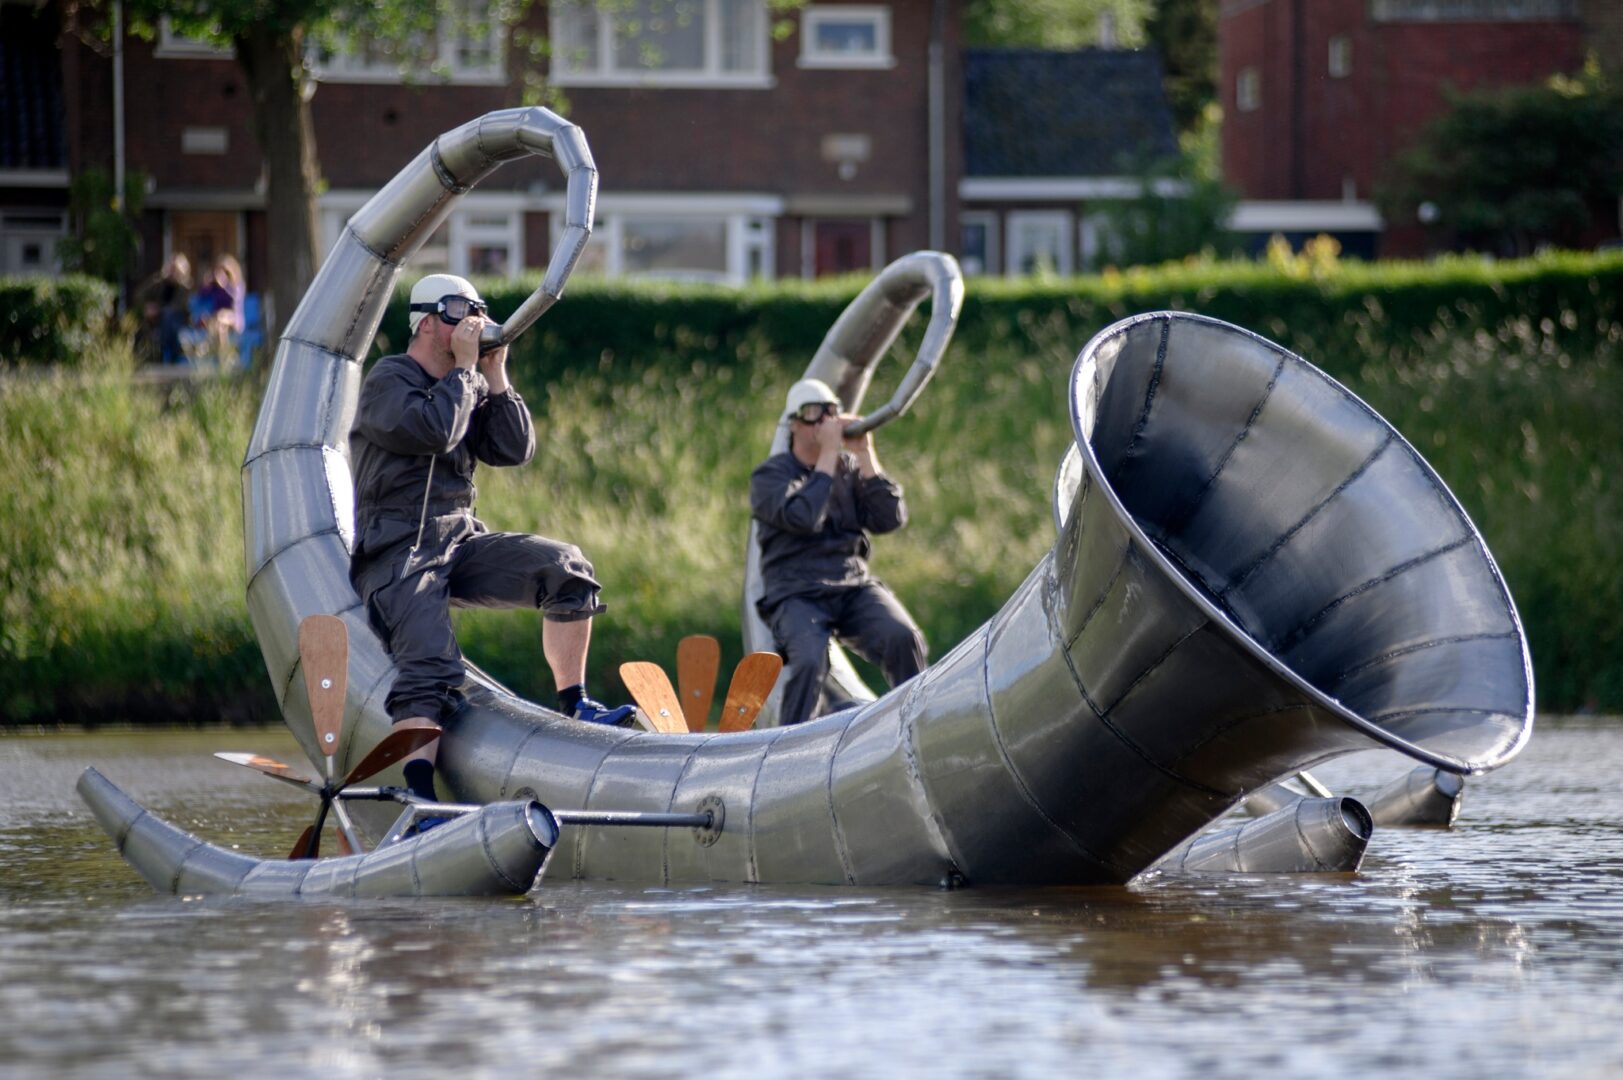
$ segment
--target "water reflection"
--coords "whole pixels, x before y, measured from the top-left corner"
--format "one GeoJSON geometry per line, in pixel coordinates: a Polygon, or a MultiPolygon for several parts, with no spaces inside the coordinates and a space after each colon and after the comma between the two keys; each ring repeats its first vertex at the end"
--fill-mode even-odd
{"type": "MultiPolygon", "coordinates": [[[[1618,969],[1623,958],[1623,800],[1602,764],[1623,752],[1623,727],[1547,724],[1518,763],[1472,785],[1457,830],[1379,830],[1359,875],[1158,879],[1125,888],[931,891],[719,887],[678,889],[549,883],[516,900],[284,903],[156,897],[119,858],[71,792],[80,767],[93,762],[140,801],[209,839],[263,855],[284,850],[311,810],[300,793],[207,758],[221,735],[82,736],[0,740],[0,857],[0,1062],[6,1075],[108,1074],[366,1076],[445,1069],[632,1076],[923,1073],[980,1076],[1112,1073],[1335,1076],[1393,1068],[1445,1076],[1604,1073],[1623,1062],[1612,1033],[1623,1018],[1618,969]]],[[[1377,754],[1324,771],[1339,790],[1372,791],[1404,766],[1377,754]]],[[[256,733],[242,742],[296,760],[293,744],[256,733]]]]}

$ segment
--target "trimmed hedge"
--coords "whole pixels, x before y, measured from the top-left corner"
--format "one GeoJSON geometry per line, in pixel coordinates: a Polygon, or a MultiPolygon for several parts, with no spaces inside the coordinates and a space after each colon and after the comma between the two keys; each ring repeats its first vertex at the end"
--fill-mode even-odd
{"type": "MultiPolygon", "coordinates": [[[[1281,263],[1207,260],[1064,279],[971,278],[954,345],[975,352],[1006,343],[1054,338],[1074,342],[1073,355],[1099,329],[1129,315],[1156,310],[1190,310],[1248,327],[1310,358],[1339,378],[1373,358],[1401,363],[1431,348],[1440,338],[1530,320],[1548,333],[1561,332],[1565,347],[1585,353],[1614,338],[1623,319],[1623,252],[1586,253],[1558,252],[1516,262],[1455,256],[1428,262],[1318,262],[1298,256],[1281,263]]],[[[582,278],[513,348],[512,365],[527,376],[550,379],[567,370],[636,369],[651,360],[725,362],[755,355],[810,356],[840,312],[870,279],[860,276],[814,282],[788,281],[737,288],[582,278]]],[[[477,283],[498,318],[507,316],[540,284],[537,276],[517,280],[485,279],[477,283]]],[[[377,352],[404,350],[409,278],[396,291],[380,329],[377,352]]]]}
{"type": "Polygon", "coordinates": [[[112,284],[80,274],[61,277],[19,276],[0,277],[0,366],[51,364],[78,365],[97,352],[99,343],[112,326],[116,293],[112,284]]]}
{"type": "MultiPolygon", "coordinates": [[[[1541,709],[1623,711],[1623,456],[1616,417],[1623,414],[1623,256],[1552,256],[1513,264],[1455,260],[1425,265],[1200,264],[1061,282],[973,281],[960,331],[929,390],[906,420],[884,429],[881,454],[909,491],[911,526],[879,541],[875,567],[907,601],[939,656],[998,608],[1052,542],[1048,497],[1054,469],[1071,438],[1064,396],[1073,359],[1090,334],[1119,315],[1177,306],[1227,318],[1287,343],[1336,375],[1390,421],[1437,467],[1483,532],[1517,600],[1532,647],[1541,709]]],[[[152,389],[129,382],[129,349],[101,344],[87,367],[0,385],[0,435],[13,459],[0,484],[0,554],[0,723],[274,719],[275,705],[244,608],[239,468],[264,388],[256,375],[152,389]]],[[[537,419],[538,458],[529,468],[480,471],[481,513],[494,528],[542,532],[581,544],[606,584],[611,612],[593,629],[592,682],[599,697],[619,697],[615,668],[626,658],[670,663],[679,637],[705,631],[721,638],[726,666],[736,661],[748,473],[769,440],[777,400],[863,279],[743,289],[582,282],[515,346],[515,379],[537,419]]],[[[552,694],[530,617],[467,610],[456,617],[466,652],[504,683],[541,702],[552,694]]],[[[486,282],[499,315],[522,300],[522,287],[486,282]]],[[[403,289],[384,328],[398,349],[405,328],[403,289]]],[[[883,364],[870,397],[883,401],[904,365],[883,364]]],[[[925,320],[914,318],[903,335],[916,345],[925,320]]]]}

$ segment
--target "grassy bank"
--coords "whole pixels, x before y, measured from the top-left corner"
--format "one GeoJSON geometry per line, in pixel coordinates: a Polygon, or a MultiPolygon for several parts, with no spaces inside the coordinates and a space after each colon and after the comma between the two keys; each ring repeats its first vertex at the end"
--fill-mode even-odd
{"type": "MultiPolygon", "coordinates": [[[[111,377],[65,374],[0,382],[0,433],[10,461],[0,480],[0,722],[274,719],[274,703],[244,607],[238,470],[261,392],[254,380],[210,382],[159,392],[116,374],[128,359],[110,355],[94,366],[111,377]]],[[[1438,468],[1482,530],[1507,577],[1532,639],[1542,709],[1623,709],[1623,444],[1623,329],[1605,317],[1568,327],[1558,311],[1510,316],[1445,308],[1395,348],[1375,302],[1328,331],[1305,316],[1290,326],[1262,327],[1300,347],[1390,419],[1438,468]]],[[[536,416],[541,449],[529,468],[480,472],[481,512],[493,527],[537,531],[579,542],[596,564],[611,610],[595,627],[593,685],[612,697],[621,660],[646,657],[672,667],[676,640],[686,633],[713,632],[736,658],[748,473],[767,443],[782,388],[801,371],[807,354],[749,334],[718,343],[673,332],[638,354],[523,358],[515,375],[536,416]]],[[[914,524],[878,542],[875,568],[914,608],[937,656],[995,611],[1051,543],[1047,490],[1070,436],[1062,397],[1085,328],[1066,318],[1010,319],[957,342],[913,414],[880,433],[880,456],[909,492],[914,524]]],[[[474,611],[457,616],[467,653],[517,690],[543,701],[551,697],[532,617],[474,611]]],[[[871,400],[884,400],[902,364],[884,369],[871,400]]]]}

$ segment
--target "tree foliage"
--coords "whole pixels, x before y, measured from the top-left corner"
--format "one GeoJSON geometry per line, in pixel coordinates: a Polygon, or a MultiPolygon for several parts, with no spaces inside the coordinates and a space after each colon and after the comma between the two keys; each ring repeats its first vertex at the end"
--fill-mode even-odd
{"type": "Polygon", "coordinates": [[[122,199],[116,191],[113,178],[101,169],[86,169],[73,176],[69,189],[69,207],[73,228],[58,244],[58,254],[65,271],[82,273],[116,284],[134,269],[134,261],[140,245],[137,225],[145,197],[145,175],[134,171],[126,175],[122,199]]]}
{"type": "Polygon", "coordinates": [[[1099,221],[1099,266],[1124,267],[1160,264],[1199,255],[1220,257],[1234,253],[1238,242],[1226,226],[1237,198],[1185,148],[1176,158],[1146,164],[1138,170],[1140,192],[1135,198],[1102,204],[1099,221]]]}
{"type": "Polygon", "coordinates": [[[1154,0],[968,0],[963,13],[963,39],[972,46],[1022,47],[1065,49],[1099,44],[1100,17],[1107,13],[1113,18],[1117,47],[1136,47],[1144,43],[1144,24],[1154,0]]]}
{"type": "Polygon", "coordinates": [[[1190,132],[1202,123],[1204,112],[1215,102],[1219,68],[1217,42],[1217,4],[1207,0],[1153,0],[1144,28],[1147,41],[1160,53],[1165,73],[1165,87],[1177,129],[1181,132],[1190,132]]]}
{"type": "Polygon", "coordinates": [[[1389,220],[1415,221],[1426,206],[1425,218],[1469,248],[1504,255],[1523,255],[1548,245],[1571,247],[1581,245],[1601,214],[1615,215],[1623,188],[1623,89],[1611,85],[1593,68],[1578,78],[1558,77],[1547,84],[1452,95],[1449,108],[1426,127],[1417,142],[1398,159],[1376,196],[1389,220]]]}

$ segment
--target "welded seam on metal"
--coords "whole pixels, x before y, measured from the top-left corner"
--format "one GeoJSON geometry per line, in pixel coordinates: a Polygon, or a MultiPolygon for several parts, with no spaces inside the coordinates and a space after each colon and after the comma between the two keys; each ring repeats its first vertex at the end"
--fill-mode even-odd
{"type": "Polygon", "coordinates": [[[1396,441],[1389,430],[1385,439],[1352,473],[1293,525],[1278,537],[1270,547],[1234,577],[1230,583],[1217,593],[1220,598],[1226,599],[1229,594],[1243,587],[1247,581],[1334,500],[1367,472],[1388,447],[1396,441]]]}
{"type": "Polygon", "coordinates": [[[1319,856],[1310,838],[1302,827],[1300,809],[1302,805],[1299,801],[1296,805],[1296,811],[1292,816],[1293,827],[1298,836],[1302,846],[1314,861],[1316,867],[1321,871],[1330,869],[1319,856]]]}
{"type": "MultiPolygon", "coordinates": [[[[383,265],[374,268],[372,273],[368,275],[369,283],[358,303],[352,308],[352,317],[342,336],[344,340],[349,341],[362,320],[363,314],[370,310],[372,300],[381,291],[379,286],[383,279],[387,279],[387,289],[392,292],[397,275],[402,264],[383,256],[373,254],[383,265]],[[395,268],[392,273],[388,271],[389,266],[395,268]]],[[[347,224],[346,231],[353,232],[347,224]]],[[[361,362],[357,356],[356,361],[361,362]]]]}
{"type": "Polygon", "coordinates": [[[748,877],[751,882],[759,882],[759,871],[756,848],[756,836],[754,826],[759,780],[772,750],[778,745],[779,739],[773,739],[767,743],[752,777],[745,827],[747,840],[748,877]]]}
{"type": "MultiPolygon", "coordinates": [[[[591,809],[593,796],[597,783],[606,764],[616,751],[635,741],[638,736],[634,735],[611,746],[598,761],[585,788],[585,797],[583,809],[591,809]]],[[[580,879],[584,873],[586,830],[590,826],[583,826],[576,841],[574,862],[575,870],[573,876],[580,879]]]]}
{"type": "Polygon", "coordinates": [[[514,797],[512,786],[513,776],[519,762],[524,756],[524,752],[528,747],[530,742],[542,734],[542,728],[531,726],[519,740],[507,765],[499,791],[501,799],[506,799],[514,797]]]}
{"type": "Polygon", "coordinates": [[[1305,638],[1312,628],[1329,615],[1342,604],[1384,584],[1409,571],[1472,543],[1473,537],[1468,534],[1452,542],[1399,564],[1377,577],[1369,580],[1327,603],[1318,611],[1282,637],[1270,650],[1277,656],[1284,653],[1305,638]]]}
{"type": "Polygon", "coordinates": [[[337,526],[330,528],[324,528],[315,532],[307,533],[285,544],[267,557],[248,579],[246,590],[251,591],[258,576],[283,554],[289,551],[300,544],[312,539],[325,536],[335,536],[342,540],[341,532],[337,526]]]}
{"type": "Polygon", "coordinates": [[[484,852],[488,864],[498,879],[518,893],[528,892],[531,883],[524,883],[516,881],[506,874],[490,844],[488,824],[489,812],[481,811],[476,815],[479,820],[477,825],[481,847],[484,852]]]}
{"type": "Polygon", "coordinates": [[[923,679],[915,679],[899,707],[898,714],[905,774],[916,790],[925,809],[924,820],[937,845],[949,864],[950,872],[963,878],[961,852],[956,851],[944,822],[932,799],[920,765],[916,742],[917,730],[915,706],[922,693],[923,679]]]}
{"type": "Polygon", "coordinates": [[[1203,618],[1200,624],[1189,630],[1177,639],[1158,657],[1151,661],[1147,667],[1131,682],[1105,712],[1112,712],[1122,704],[1139,685],[1178,650],[1183,643],[1209,626],[1211,621],[1203,618]]]}
{"type": "MultiPolygon", "coordinates": [[[[676,808],[676,795],[697,756],[700,749],[704,744],[704,740],[696,740],[674,781],[667,803],[667,812],[674,812],[676,808]]],[[[669,845],[673,830],[668,828],[662,830],[661,850],[663,871],[662,876],[662,883],[668,885],[670,881],[670,868],[669,845]]]]}
{"type": "Polygon", "coordinates": [[[337,452],[337,448],[324,443],[311,443],[302,442],[287,444],[266,448],[246,459],[239,471],[246,471],[252,465],[260,460],[273,454],[301,450],[310,450],[324,452],[331,450],[337,452]]]}
{"type": "Polygon", "coordinates": [[[1220,798],[1229,798],[1228,794],[1192,780],[1166,767],[1144,750],[1119,727],[1102,711],[1089,693],[1077,671],[1070,650],[1062,650],[1067,668],[1084,700],[1099,722],[1130,750],[1158,772],[1179,783],[1201,792],[1220,798]]]}
{"type": "Polygon", "coordinates": [[[1255,425],[1275,390],[1289,355],[1281,351],[1278,362],[1270,379],[1242,429],[1236,435],[1217,463],[1212,472],[1196,492],[1173,514],[1161,528],[1164,533],[1174,533],[1180,530],[1199,510],[1221,474],[1255,425]]]}
{"type": "Polygon", "coordinates": [[[194,843],[186,851],[176,863],[169,885],[169,893],[179,895],[179,887],[180,877],[188,860],[207,845],[202,841],[194,838],[194,843]]]}
{"type": "MultiPolygon", "coordinates": [[[[1038,816],[1082,855],[1102,867],[1114,868],[1109,861],[1096,855],[1069,829],[1049,814],[1025,780],[1008,749],[997,720],[996,705],[991,693],[989,665],[985,661],[989,658],[991,634],[987,634],[987,653],[982,662],[983,691],[987,705],[986,711],[994,745],[1003,761],[1005,770],[1019,793],[1038,816]]],[[[1051,633],[1054,629],[1055,621],[1051,612],[1044,612],[1048,615],[1051,633]]],[[[1072,668],[1073,680],[1077,675],[1072,668]]],[[[1066,653],[1066,660],[1069,667],[1069,657],[1066,653]]],[[[1093,703],[1087,702],[1091,710],[1093,703]]]]}
{"type": "Polygon", "coordinates": [[[1448,645],[1491,640],[1519,640],[1520,636],[1513,630],[1501,632],[1490,632],[1442,637],[1392,650],[1347,668],[1326,681],[1324,689],[1339,686],[1352,676],[1374,666],[1417,652],[1448,645]]]}
{"type": "MultiPolygon", "coordinates": [[[[461,195],[472,189],[472,185],[461,184],[445,164],[436,139],[430,146],[430,160],[432,168],[443,188],[457,195],[461,195]]],[[[476,137],[480,137],[480,132],[476,137]]]]}
{"type": "Polygon", "coordinates": [[[1127,445],[1124,449],[1116,467],[1107,479],[1119,491],[1120,476],[1134,459],[1134,453],[1148,422],[1164,366],[1169,341],[1171,320],[1165,318],[1153,320],[1161,323],[1160,336],[1156,358],[1141,411],[1127,445]]]}
{"type": "Polygon", "coordinates": [[[404,264],[388,257],[386,253],[380,251],[367,242],[353,227],[347,220],[344,227],[344,233],[351,237],[358,247],[384,264],[402,267],[404,264]]]}
{"type": "Polygon", "coordinates": [[[413,895],[419,897],[423,895],[421,875],[418,870],[417,861],[422,849],[421,844],[413,846],[408,865],[413,885],[413,895]]]}
{"type": "Polygon", "coordinates": [[[854,720],[843,725],[830,754],[826,792],[836,849],[848,884],[856,884],[848,847],[835,805],[834,784],[834,772],[840,749],[855,724],[854,720]]]}
{"type": "Polygon", "coordinates": [[[1085,616],[1077,631],[1068,639],[1064,639],[1066,653],[1070,650],[1080,638],[1109,597],[1111,592],[1126,566],[1132,551],[1131,538],[1122,549],[1121,556],[1111,576],[1101,590],[1098,598],[1085,616]]]}

